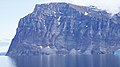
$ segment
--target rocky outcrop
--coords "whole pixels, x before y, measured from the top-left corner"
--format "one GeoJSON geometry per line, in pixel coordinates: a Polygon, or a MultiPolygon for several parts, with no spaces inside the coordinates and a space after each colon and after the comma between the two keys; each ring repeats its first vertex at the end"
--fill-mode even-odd
{"type": "Polygon", "coordinates": [[[95,54],[111,54],[120,47],[120,17],[119,13],[112,16],[108,13],[105,11],[100,10],[93,6],[88,6],[90,7],[84,6],[79,6],[67,3],[49,3],[47,4],[37,4],[35,7],[34,11],[23,18],[20,19],[17,30],[16,34],[12,41],[9,49],[7,53],[7,55],[32,55],[51,54],[95,54]]]}

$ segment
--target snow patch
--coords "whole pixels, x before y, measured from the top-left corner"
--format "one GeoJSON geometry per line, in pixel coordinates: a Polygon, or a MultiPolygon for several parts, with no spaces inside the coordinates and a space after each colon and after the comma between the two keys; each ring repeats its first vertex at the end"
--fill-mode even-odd
{"type": "Polygon", "coordinates": [[[48,45],[46,48],[50,48],[48,45]]]}
{"type": "Polygon", "coordinates": [[[54,13],[55,14],[56,14],[55,10],[54,13]]]}
{"type": "Polygon", "coordinates": [[[88,27],[87,24],[86,27],[88,27]]]}
{"type": "Polygon", "coordinates": [[[40,48],[43,48],[41,45],[40,48]]]}
{"type": "Polygon", "coordinates": [[[84,15],[88,15],[88,13],[86,11],[84,15]]]}
{"type": "Polygon", "coordinates": [[[58,22],[58,25],[60,25],[60,22],[58,22]]]}
{"type": "MultiPolygon", "coordinates": [[[[59,18],[56,20],[60,21],[61,17],[60,15],[59,18]]],[[[60,22],[58,22],[58,25],[60,25],[60,22]]]]}
{"type": "Polygon", "coordinates": [[[61,17],[62,16],[59,16],[58,21],[60,21],[61,17]]]}

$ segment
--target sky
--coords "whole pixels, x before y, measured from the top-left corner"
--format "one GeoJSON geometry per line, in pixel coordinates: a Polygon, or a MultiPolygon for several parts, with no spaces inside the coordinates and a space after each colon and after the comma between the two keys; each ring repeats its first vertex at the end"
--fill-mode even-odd
{"type": "Polygon", "coordinates": [[[110,13],[114,14],[119,12],[120,10],[120,0],[0,0],[0,51],[5,51],[7,50],[9,45],[11,41],[15,35],[17,26],[18,26],[18,23],[20,19],[21,18],[32,12],[35,6],[35,4],[39,4],[53,2],[65,2],[74,4],[79,5],[88,6],[92,5],[98,7],[99,9],[106,10],[110,13]],[[5,45],[7,46],[2,46],[5,45]],[[3,48],[4,47],[6,48],[3,48]]]}

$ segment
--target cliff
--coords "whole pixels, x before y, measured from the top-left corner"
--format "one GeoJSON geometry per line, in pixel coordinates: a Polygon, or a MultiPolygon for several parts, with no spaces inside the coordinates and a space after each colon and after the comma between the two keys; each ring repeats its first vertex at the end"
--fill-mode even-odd
{"type": "Polygon", "coordinates": [[[17,30],[16,34],[12,41],[9,49],[7,53],[7,55],[11,56],[14,55],[32,55],[51,54],[113,54],[114,51],[120,48],[120,15],[119,13],[112,16],[108,13],[107,12],[96,8],[97,7],[91,6],[79,6],[67,3],[49,3],[47,4],[37,4],[35,7],[34,11],[26,16],[20,19],[17,30]]]}

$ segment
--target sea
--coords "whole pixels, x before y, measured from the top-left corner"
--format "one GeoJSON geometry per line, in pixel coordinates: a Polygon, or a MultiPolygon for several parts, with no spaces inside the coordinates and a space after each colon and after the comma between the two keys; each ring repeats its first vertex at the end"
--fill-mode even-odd
{"type": "Polygon", "coordinates": [[[0,67],[120,67],[120,56],[116,55],[43,55],[39,56],[0,56],[0,67]]]}

